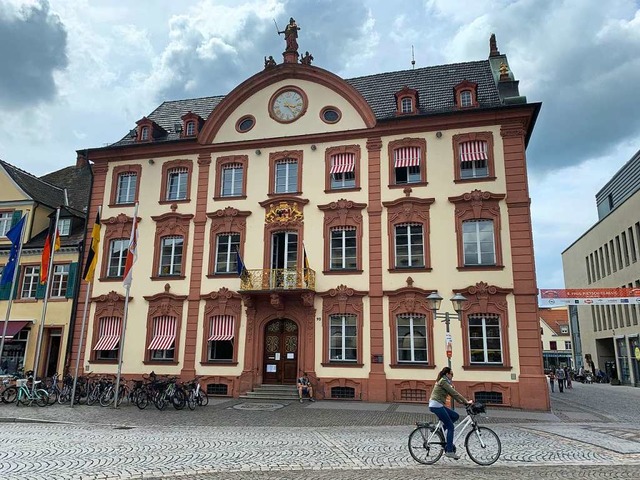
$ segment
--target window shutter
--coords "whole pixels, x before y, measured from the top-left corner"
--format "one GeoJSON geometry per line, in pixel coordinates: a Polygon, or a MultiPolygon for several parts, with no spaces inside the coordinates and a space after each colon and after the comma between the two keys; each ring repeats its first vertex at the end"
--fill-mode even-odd
{"type": "Polygon", "coordinates": [[[38,283],[35,294],[35,298],[38,299],[44,299],[45,294],[47,285],[46,282],[44,285],[40,283],[38,283]]]}
{"type": "Polygon", "coordinates": [[[75,286],[77,275],[78,264],[79,263],[75,262],[70,264],[68,278],[66,294],[66,298],[73,298],[75,293],[75,286]]]}
{"type": "Polygon", "coordinates": [[[16,299],[18,295],[18,291],[20,286],[21,270],[21,266],[20,265],[16,265],[17,272],[16,277],[16,281],[17,283],[14,291],[13,298],[14,299],[16,299]]]}
{"type": "Polygon", "coordinates": [[[21,219],[22,215],[22,210],[16,210],[13,212],[11,224],[12,227],[21,219]]]}

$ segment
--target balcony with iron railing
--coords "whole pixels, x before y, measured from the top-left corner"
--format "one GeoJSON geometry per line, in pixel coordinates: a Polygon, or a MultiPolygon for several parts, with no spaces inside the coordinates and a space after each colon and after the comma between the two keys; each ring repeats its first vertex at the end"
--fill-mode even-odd
{"type": "Polygon", "coordinates": [[[240,290],[248,292],[288,291],[299,290],[310,290],[315,291],[316,273],[313,269],[255,269],[246,271],[241,277],[240,290]]]}

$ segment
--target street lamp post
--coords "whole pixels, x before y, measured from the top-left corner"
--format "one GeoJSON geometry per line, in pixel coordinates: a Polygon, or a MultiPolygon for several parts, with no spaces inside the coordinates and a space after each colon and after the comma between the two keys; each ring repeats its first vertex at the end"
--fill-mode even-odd
{"type": "MultiPolygon", "coordinates": [[[[443,299],[437,292],[433,292],[426,297],[429,302],[430,308],[432,311],[434,319],[442,319],[442,322],[445,323],[446,329],[445,344],[447,357],[448,367],[451,368],[452,347],[452,340],[450,332],[450,323],[452,315],[448,312],[438,313],[443,299]]],[[[450,300],[457,315],[458,322],[460,322],[464,302],[468,299],[459,293],[456,293],[450,300]]],[[[452,397],[451,403],[454,409],[454,401],[452,397]]]]}

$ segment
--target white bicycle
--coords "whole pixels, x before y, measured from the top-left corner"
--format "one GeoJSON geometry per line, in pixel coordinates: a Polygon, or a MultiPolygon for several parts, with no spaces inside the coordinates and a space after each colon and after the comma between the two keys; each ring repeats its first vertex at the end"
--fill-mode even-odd
{"type": "MultiPolygon", "coordinates": [[[[489,428],[478,425],[475,416],[486,411],[483,403],[476,403],[466,406],[467,416],[455,429],[454,446],[470,426],[472,430],[468,432],[464,441],[466,450],[471,460],[480,465],[487,466],[496,462],[501,454],[501,443],[497,434],[489,428]]],[[[446,444],[443,424],[440,420],[436,425],[428,422],[416,422],[416,427],[409,436],[408,445],[411,456],[419,463],[429,465],[434,464],[442,457],[446,444]]]]}

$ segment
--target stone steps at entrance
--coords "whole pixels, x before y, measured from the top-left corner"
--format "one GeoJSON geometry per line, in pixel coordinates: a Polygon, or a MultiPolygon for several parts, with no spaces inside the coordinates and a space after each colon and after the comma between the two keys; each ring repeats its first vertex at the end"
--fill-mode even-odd
{"type": "Polygon", "coordinates": [[[261,400],[298,400],[298,395],[296,385],[277,385],[261,384],[263,385],[256,386],[253,391],[247,392],[238,398],[261,400]]]}

